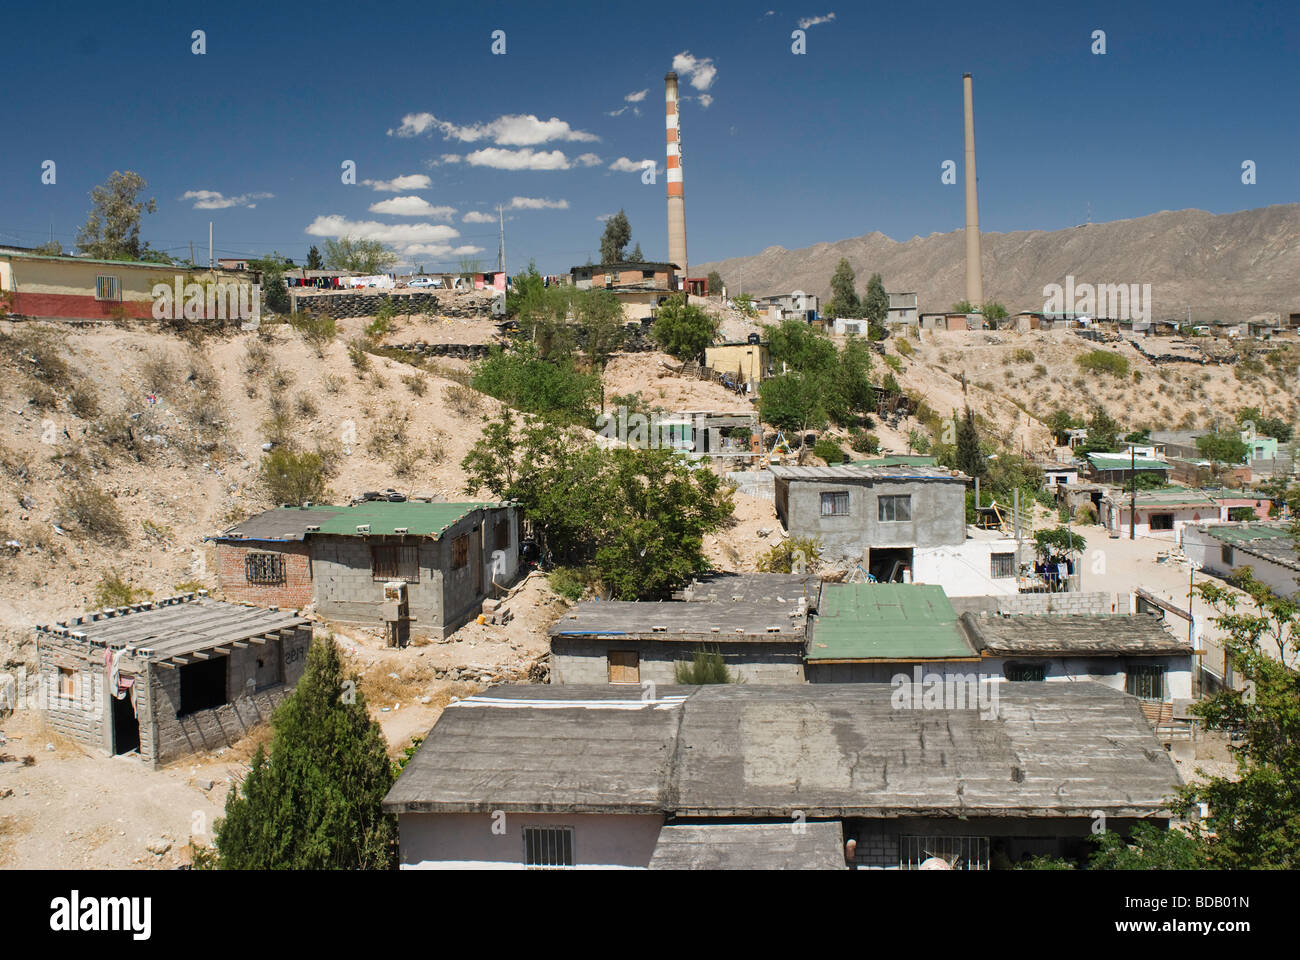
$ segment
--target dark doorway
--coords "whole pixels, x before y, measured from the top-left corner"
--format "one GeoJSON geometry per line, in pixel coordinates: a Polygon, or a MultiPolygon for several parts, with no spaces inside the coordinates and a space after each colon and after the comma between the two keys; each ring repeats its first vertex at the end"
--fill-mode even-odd
{"type": "Polygon", "coordinates": [[[913,548],[873,548],[869,550],[868,571],[878,582],[912,582],[913,548]]]}
{"type": "Polygon", "coordinates": [[[227,702],[227,680],[228,656],[219,656],[209,660],[188,664],[180,667],[180,701],[176,716],[184,716],[195,712],[220,706],[227,702]]]}
{"type": "Polygon", "coordinates": [[[139,724],[132,704],[133,692],[129,692],[123,699],[111,699],[113,738],[113,751],[116,756],[140,750],[139,724]]]}

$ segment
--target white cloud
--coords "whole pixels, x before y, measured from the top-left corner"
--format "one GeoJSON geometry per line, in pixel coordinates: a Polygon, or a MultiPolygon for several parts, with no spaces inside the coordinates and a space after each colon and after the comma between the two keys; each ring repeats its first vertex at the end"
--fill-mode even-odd
{"type": "Polygon", "coordinates": [[[439,257],[471,255],[483,252],[484,248],[471,245],[465,245],[453,247],[448,244],[414,244],[406,247],[400,252],[406,257],[420,256],[431,257],[439,257]]]}
{"type": "Polygon", "coordinates": [[[604,214],[602,215],[598,215],[595,219],[600,222],[606,222],[615,215],[613,214],[604,214]]]}
{"type": "Polygon", "coordinates": [[[799,28],[804,29],[814,26],[834,21],[836,16],[834,11],[823,16],[808,17],[802,18],[798,21],[799,28]]]}
{"type": "Polygon", "coordinates": [[[609,165],[608,169],[617,172],[640,172],[648,166],[654,163],[650,160],[634,161],[626,157],[620,157],[609,165]]]}
{"type": "Polygon", "coordinates": [[[626,105],[616,110],[606,112],[606,116],[615,117],[619,116],[631,108],[626,105]]]}
{"type": "Polygon", "coordinates": [[[687,51],[683,51],[674,57],[672,67],[674,71],[686,77],[691,86],[698,90],[704,91],[709,89],[715,80],[718,72],[711,58],[696,58],[687,51]]]}
{"type": "Polygon", "coordinates": [[[644,100],[649,91],[649,87],[640,91],[627,94],[624,98],[625,101],[629,103],[638,103],[644,100]]]}
{"type": "Polygon", "coordinates": [[[582,166],[587,167],[599,166],[602,162],[600,157],[593,153],[584,153],[575,158],[574,162],[582,166]]]}
{"type": "Polygon", "coordinates": [[[708,94],[700,94],[696,99],[703,108],[707,109],[712,103],[714,98],[708,94]]]}
{"type": "Polygon", "coordinates": [[[489,147],[466,154],[465,160],[473,166],[483,166],[505,170],[561,170],[570,168],[570,162],[561,150],[543,151],[535,151],[530,148],[511,150],[489,147]]]}
{"type": "Polygon", "coordinates": [[[459,231],[448,225],[428,223],[388,224],[375,221],[352,221],[341,215],[316,216],[305,231],[308,235],[334,238],[351,237],[355,239],[375,240],[397,248],[403,254],[417,248],[427,254],[432,253],[434,247],[446,248],[444,252],[450,252],[448,241],[459,237],[459,231]]]}
{"type": "Polygon", "coordinates": [[[275,195],[268,193],[252,193],[235,196],[227,197],[218,191],[204,190],[194,190],[183,193],[180,200],[194,200],[193,209],[224,209],[236,207],[256,208],[256,200],[271,198],[275,195]]]}
{"type": "Polygon", "coordinates": [[[458,125],[437,118],[430,112],[404,115],[400,128],[388,130],[389,135],[406,138],[419,136],[437,129],[445,139],[471,143],[486,140],[500,146],[532,146],[554,141],[594,142],[600,139],[597,135],[572,128],[570,124],[555,117],[543,121],[534,115],[504,115],[485,123],[458,125]]]}
{"type": "Polygon", "coordinates": [[[487,213],[476,211],[470,211],[462,218],[462,222],[478,224],[497,223],[498,219],[497,217],[487,213]]]}
{"type": "Polygon", "coordinates": [[[433,206],[421,197],[412,195],[392,198],[372,204],[369,208],[369,212],[376,213],[403,216],[426,216],[441,219],[450,219],[456,212],[455,208],[448,206],[433,206]]]}
{"type": "Polygon", "coordinates": [[[410,190],[428,189],[431,185],[431,179],[426,175],[417,174],[399,176],[387,181],[381,180],[361,180],[362,185],[371,187],[374,191],[385,192],[396,192],[410,190]]]}
{"type": "Polygon", "coordinates": [[[568,209],[569,205],[567,200],[553,200],[541,198],[534,198],[515,196],[509,205],[509,209],[526,209],[530,210],[553,209],[568,209]]]}

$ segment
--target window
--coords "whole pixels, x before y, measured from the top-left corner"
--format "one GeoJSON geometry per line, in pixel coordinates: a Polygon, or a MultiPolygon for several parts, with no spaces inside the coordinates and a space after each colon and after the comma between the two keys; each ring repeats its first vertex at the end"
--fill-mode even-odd
{"type": "Polygon", "coordinates": [[[70,698],[75,696],[75,671],[71,668],[61,667],[58,669],[59,681],[59,696],[62,698],[70,698]]]}
{"type": "Polygon", "coordinates": [[[911,520],[910,509],[910,495],[885,495],[878,498],[878,519],[882,522],[906,522],[911,520]]]}
{"type": "Polygon", "coordinates": [[[837,491],[835,492],[825,492],[820,495],[820,507],[821,516],[849,516],[849,493],[845,491],[837,491]]]}
{"type": "Polygon", "coordinates": [[[495,549],[500,550],[508,550],[510,546],[510,523],[508,517],[502,517],[497,522],[495,528],[495,549]]]}
{"type": "Polygon", "coordinates": [[[372,547],[372,577],[373,581],[404,580],[408,582],[419,582],[418,545],[377,545],[372,547]]]}
{"type": "Polygon", "coordinates": [[[460,569],[467,566],[469,562],[469,535],[463,535],[454,539],[452,543],[452,569],[460,569]]]}
{"type": "Polygon", "coordinates": [[[284,557],[279,553],[250,553],[245,556],[245,570],[246,582],[250,584],[281,584],[285,582],[285,570],[284,557]]]}
{"type": "Polygon", "coordinates": [[[610,683],[639,683],[639,654],[635,651],[616,651],[610,650],[607,655],[608,665],[608,677],[610,683]]]}
{"type": "Polygon", "coordinates": [[[991,570],[990,575],[993,579],[1015,577],[1017,572],[1016,557],[1014,552],[1008,553],[994,553],[990,555],[991,570]]]}
{"type": "Polygon", "coordinates": [[[103,275],[97,275],[95,282],[95,299],[99,301],[121,301],[121,291],[119,278],[115,276],[103,275]]]}
{"type": "Polygon", "coordinates": [[[525,866],[543,868],[568,867],[574,865],[574,827],[523,827],[524,858],[525,866]]]}
{"type": "Polygon", "coordinates": [[[1221,562],[1225,565],[1231,567],[1234,561],[1234,548],[1227,545],[1221,545],[1221,562]]]}
{"type": "Polygon", "coordinates": [[[229,657],[225,655],[184,665],[179,668],[180,698],[177,716],[183,716],[203,710],[217,707],[227,703],[227,681],[229,657]]]}
{"type": "Polygon", "coordinates": [[[1149,528],[1152,530],[1174,530],[1174,515],[1171,513],[1157,513],[1150,515],[1149,522],[1149,528]]]}
{"type": "Polygon", "coordinates": [[[1138,664],[1128,666],[1125,686],[1126,692],[1145,700],[1163,701],[1165,697],[1165,666],[1150,664],[1138,664]]]}
{"type": "Polygon", "coordinates": [[[945,837],[899,836],[899,869],[918,869],[927,859],[938,858],[947,861],[954,870],[989,870],[989,837],[945,837]]]}
{"type": "Polygon", "coordinates": [[[1018,663],[1011,662],[1004,665],[1004,676],[1008,681],[1023,682],[1040,682],[1045,680],[1046,670],[1046,665],[1041,663],[1018,663]]]}

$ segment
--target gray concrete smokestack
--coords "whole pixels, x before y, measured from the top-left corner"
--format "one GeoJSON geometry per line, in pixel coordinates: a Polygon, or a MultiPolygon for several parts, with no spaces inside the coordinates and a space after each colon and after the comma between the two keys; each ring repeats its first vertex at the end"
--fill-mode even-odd
{"type": "Polygon", "coordinates": [[[981,259],[978,211],[973,109],[973,82],[971,73],[964,73],[963,78],[964,97],[965,177],[965,196],[966,286],[966,298],[977,310],[984,302],[982,286],[981,259]]]}
{"type": "Polygon", "coordinates": [[[669,261],[678,265],[682,272],[683,288],[688,272],[685,219],[681,159],[678,102],[678,75],[670,71],[665,77],[666,89],[666,164],[669,261]]]}

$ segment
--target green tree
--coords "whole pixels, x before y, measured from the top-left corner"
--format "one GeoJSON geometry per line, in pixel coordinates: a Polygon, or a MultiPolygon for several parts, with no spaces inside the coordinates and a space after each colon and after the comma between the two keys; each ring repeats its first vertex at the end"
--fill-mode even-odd
{"type": "Polygon", "coordinates": [[[378,240],[356,239],[346,236],[325,241],[324,261],[328,269],[355,272],[363,274],[375,274],[388,271],[398,261],[398,256],[378,240]]]}
{"type": "Polygon", "coordinates": [[[379,727],[369,718],[356,675],[345,679],[338,650],[331,636],[312,643],[303,674],[293,694],[277,709],[272,720],[274,731],[269,758],[260,746],[242,785],[228,793],[224,819],[216,823],[215,842],[221,868],[241,870],[387,869],[395,861],[396,819],[383,813],[381,803],[396,777],[379,727]]]}
{"type": "Polygon", "coordinates": [[[978,432],[972,410],[966,406],[964,418],[958,423],[956,435],[956,464],[958,469],[972,478],[982,478],[988,471],[988,463],[980,448],[978,432]]]}
{"type": "Polygon", "coordinates": [[[309,249],[307,257],[306,268],[309,270],[319,270],[323,269],[323,259],[319,250],[314,244],[309,249]]]}
{"type": "Polygon", "coordinates": [[[638,241],[629,257],[630,262],[637,263],[644,263],[644,258],[638,241]]]}
{"type": "Polygon", "coordinates": [[[1084,427],[1083,421],[1075,416],[1067,410],[1057,408],[1042,422],[1052,431],[1056,444],[1062,446],[1068,445],[1069,439],[1068,431],[1084,427]]]}
{"type": "Polygon", "coordinates": [[[134,261],[141,260],[149,248],[147,243],[142,245],[139,237],[142,214],[156,212],[156,199],[142,200],[139,196],[148,184],[138,173],[114,171],[105,183],[94,188],[91,193],[92,209],[86,222],[79,230],[76,239],[76,246],[83,254],[96,259],[134,261]]]}
{"type": "Polygon", "coordinates": [[[1197,437],[1195,442],[1198,450],[1206,459],[1222,463],[1239,464],[1245,462],[1250,450],[1246,443],[1236,433],[1210,433],[1197,437]]]}
{"type": "Polygon", "coordinates": [[[577,369],[571,356],[567,354],[548,358],[542,356],[535,344],[525,343],[509,352],[495,346],[487,356],[476,365],[471,383],[474,389],[499,399],[513,408],[568,423],[590,423],[600,396],[600,381],[596,374],[584,373],[577,369]]]}
{"type": "Polygon", "coordinates": [[[993,321],[1001,320],[1008,317],[1008,312],[1004,305],[996,301],[989,300],[984,302],[981,311],[985,319],[993,321]]]}
{"type": "Polygon", "coordinates": [[[47,243],[42,244],[35,248],[35,253],[46,256],[63,256],[62,244],[57,241],[52,240],[47,243]]]}
{"type": "Polygon", "coordinates": [[[1098,848],[1091,855],[1088,865],[1093,870],[1210,870],[1207,844],[1196,834],[1177,828],[1164,829],[1148,822],[1139,822],[1133,829],[1128,839],[1112,831],[1104,831],[1092,838],[1098,848]]]}
{"type": "Polygon", "coordinates": [[[736,679],[727,666],[719,648],[715,646],[694,651],[691,663],[677,661],[674,666],[674,682],[683,685],[723,684],[736,682],[736,679]]]}
{"type": "Polygon", "coordinates": [[[881,274],[875,273],[870,277],[861,306],[863,316],[867,319],[872,330],[872,339],[879,339],[883,334],[885,321],[888,315],[889,305],[889,298],[883,284],[881,274]]]}
{"type": "Polygon", "coordinates": [[[787,319],[778,325],[764,327],[769,346],[770,356],[775,364],[784,363],[794,370],[807,373],[828,374],[836,361],[836,348],[832,341],[801,320],[787,319]]]}
{"type": "Polygon", "coordinates": [[[1072,532],[1068,528],[1059,526],[1055,528],[1036,531],[1033,535],[1037,554],[1041,557],[1065,555],[1072,553],[1081,553],[1086,547],[1086,540],[1082,535],[1072,532]]]}
{"type": "Polygon", "coordinates": [[[956,313],[968,314],[976,312],[974,307],[969,300],[960,300],[952,305],[951,312],[956,313]]]}
{"type": "Polygon", "coordinates": [[[788,432],[798,431],[821,430],[827,425],[828,417],[825,406],[826,379],[817,375],[792,371],[764,380],[759,385],[758,409],[762,420],[788,432]]]}
{"type": "Polygon", "coordinates": [[[834,365],[827,374],[828,388],[824,405],[828,415],[837,425],[844,426],[854,425],[874,409],[876,396],[870,380],[871,366],[871,351],[865,342],[850,336],[839,352],[834,365]]]}
{"type": "Polygon", "coordinates": [[[654,339],[662,350],[683,361],[696,361],[702,359],[706,347],[712,344],[717,335],[719,324],[718,319],[706,313],[698,306],[686,303],[684,297],[678,295],[671,298],[659,308],[652,330],[654,339]]]}
{"type": "Polygon", "coordinates": [[[1218,868],[1257,869],[1295,869],[1300,866],[1300,672],[1285,664],[1300,647],[1300,610],[1295,599],[1277,595],[1247,568],[1238,572],[1234,584],[1242,593],[1215,583],[1197,584],[1196,592],[1216,610],[1215,624],[1226,634],[1225,649],[1245,688],[1224,690],[1192,706],[1211,729],[1236,731],[1231,748],[1237,765],[1236,776],[1215,775],[1181,788],[1173,808],[1184,815],[1201,802],[1208,806],[1213,837],[1207,840],[1211,865],[1218,868]]]}
{"type": "Polygon", "coordinates": [[[1087,425],[1087,437],[1079,448],[1080,454],[1113,452],[1118,448],[1119,425],[1103,408],[1097,407],[1087,425]]]}
{"type": "Polygon", "coordinates": [[[856,318],[861,316],[861,304],[855,289],[855,274],[847,258],[841,258],[833,274],[831,281],[832,298],[825,311],[829,318],[856,318]]]}
{"type": "Polygon", "coordinates": [[[625,249],[630,240],[630,225],[624,210],[620,209],[618,213],[608,219],[605,225],[600,242],[601,264],[611,264],[623,262],[625,249]]]}
{"type": "Polygon", "coordinates": [[[723,279],[718,271],[714,270],[709,272],[707,279],[708,290],[711,295],[721,295],[725,285],[723,279]]]}
{"type": "Polygon", "coordinates": [[[577,321],[585,333],[584,352],[603,370],[613,353],[622,346],[626,335],[623,319],[622,306],[616,294],[611,291],[600,289],[576,291],[579,295],[575,304],[575,313],[577,321]]]}

